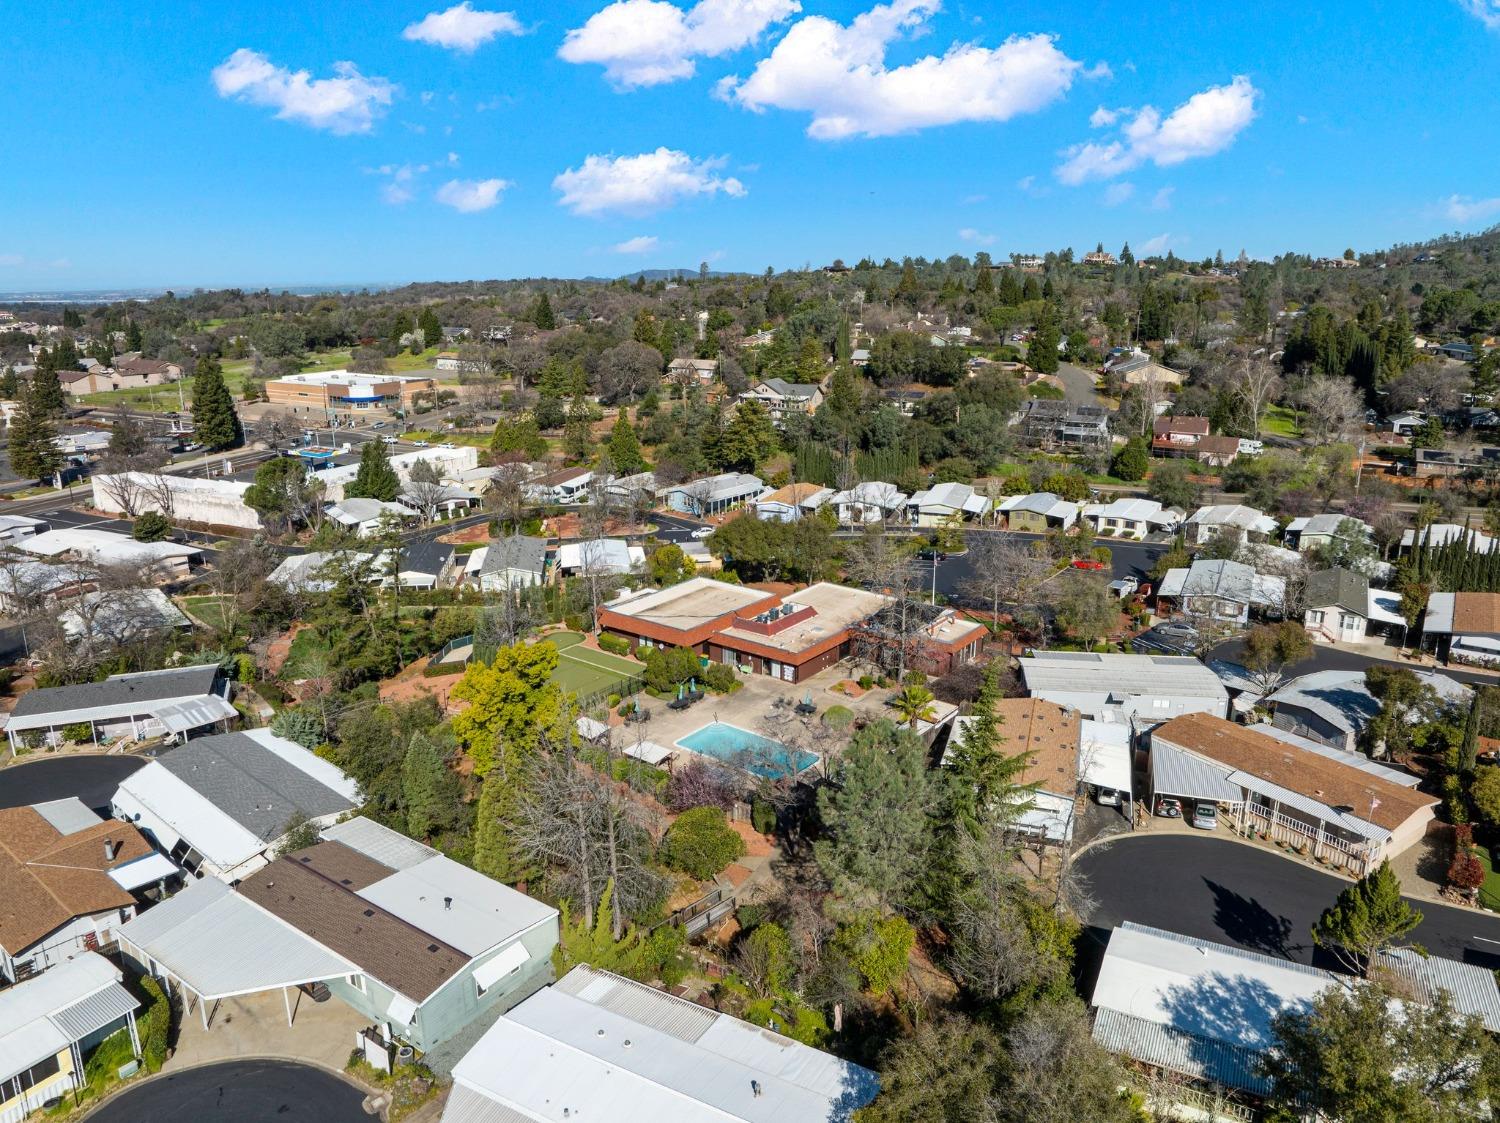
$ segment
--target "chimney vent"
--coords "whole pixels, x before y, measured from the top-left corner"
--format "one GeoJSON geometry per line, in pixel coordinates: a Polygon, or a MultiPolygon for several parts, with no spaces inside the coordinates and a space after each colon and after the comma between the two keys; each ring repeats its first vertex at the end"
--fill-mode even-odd
{"type": "Polygon", "coordinates": [[[103,844],[104,846],[104,856],[106,862],[113,862],[116,851],[116,845],[112,839],[105,839],[103,844]]]}
{"type": "Polygon", "coordinates": [[[445,896],[443,899],[445,912],[450,910],[454,899],[450,896],[445,896]]]}

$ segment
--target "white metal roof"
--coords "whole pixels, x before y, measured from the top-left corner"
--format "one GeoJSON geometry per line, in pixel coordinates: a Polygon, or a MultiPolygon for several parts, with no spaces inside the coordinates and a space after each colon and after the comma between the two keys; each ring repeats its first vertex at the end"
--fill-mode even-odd
{"type": "Polygon", "coordinates": [[[1243,800],[1243,791],[1229,780],[1231,770],[1227,767],[1210,762],[1158,739],[1153,739],[1150,754],[1152,774],[1152,789],[1154,794],[1209,801],[1237,803],[1243,800]]]}
{"type": "Polygon", "coordinates": [[[1039,651],[1018,661],[1029,694],[1046,697],[1044,691],[1071,691],[1120,695],[1164,696],[1220,699],[1228,697],[1224,685],[1214,673],[1200,661],[1192,657],[1101,653],[1039,651]]]}
{"type": "Polygon", "coordinates": [[[438,851],[363,816],[357,816],[346,821],[329,826],[320,832],[323,839],[339,842],[394,870],[406,869],[424,862],[437,855],[438,851]]]}
{"type": "Polygon", "coordinates": [[[152,761],[121,781],[112,800],[113,809],[120,818],[138,823],[143,815],[153,815],[190,843],[201,854],[220,869],[234,869],[261,852],[266,845],[262,840],[166,769],[159,761],[152,761]]]}
{"type": "Polygon", "coordinates": [[[1305,1009],[1323,990],[1339,981],[1330,973],[1296,963],[1126,922],[1112,932],[1090,1004],[1120,1017],[1105,1018],[1103,1037],[1096,1020],[1095,1036],[1108,1048],[1150,1063],[1240,1088],[1259,1090],[1265,1086],[1255,1070],[1254,1059],[1272,1045],[1271,1022],[1282,1010],[1305,1009]]]}
{"type": "Polygon", "coordinates": [[[419,864],[407,867],[358,891],[359,896],[471,957],[484,953],[557,914],[557,910],[439,854],[419,864]]]}
{"type": "Polygon", "coordinates": [[[85,952],[35,977],[0,991],[0,1083],[66,1048],[70,1044],[139,1005],[119,983],[121,971],[97,953],[85,952]],[[110,1010],[120,1010],[93,1025],[93,1015],[110,1010]],[[98,1003],[90,1001],[102,995],[98,1003]]]}
{"type": "Polygon", "coordinates": [[[238,713],[228,701],[216,695],[209,694],[166,704],[149,711],[169,733],[180,733],[203,727],[217,721],[226,720],[237,717],[238,713]]]}
{"type": "Polygon", "coordinates": [[[559,983],[536,994],[501,1018],[454,1068],[455,1082],[529,1119],[553,1123],[579,1119],[608,1119],[615,1123],[724,1123],[725,1119],[755,1123],[841,1123],[877,1091],[876,1074],[774,1033],[602,972],[580,966],[559,983]],[[685,1020],[662,1019],[680,1010],[685,1020]]]}
{"type": "Polygon", "coordinates": [[[31,805],[32,809],[64,836],[70,835],[97,825],[101,822],[100,817],[76,797],[70,797],[31,805]]]}
{"type": "Polygon", "coordinates": [[[202,557],[200,548],[169,542],[137,542],[128,535],[84,527],[70,527],[54,529],[16,543],[16,548],[39,555],[52,556],[70,552],[89,557],[102,563],[142,565],[170,559],[202,557]]]}
{"type": "Polygon", "coordinates": [[[191,881],[181,893],[141,914],[116,930],[118,937],[144,954],[207,1000],[358,974],[359,968],[213,878],[191,881]]]}
{"type": "Polygon", "coordinates": [[[167,857],[157,852],[152,853],[108,871],[110,877],[122,888],[128,891],[163,880],[171,878],[182,871],[167,857]]]}
{"type": "Polygon", "coordinates": [[[1080,779],[1085,783],[1128,793],[1132,788],[1130,729],[1126,724],[1083,719],[1081,723],[1079,761],[1080,779]]]}

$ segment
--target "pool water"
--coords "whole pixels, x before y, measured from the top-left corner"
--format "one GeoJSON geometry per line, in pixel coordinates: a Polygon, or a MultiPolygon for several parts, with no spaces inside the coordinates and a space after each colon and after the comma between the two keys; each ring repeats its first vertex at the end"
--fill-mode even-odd
{"type": "Polygon", "coordinates": [[[724,722],[714,722],[678,740],[677,744],[698,753],[713,757],[757,775],[773,779],[797,775],[818,762],[818,754],[793,749],[781,743],[724,722]]]}

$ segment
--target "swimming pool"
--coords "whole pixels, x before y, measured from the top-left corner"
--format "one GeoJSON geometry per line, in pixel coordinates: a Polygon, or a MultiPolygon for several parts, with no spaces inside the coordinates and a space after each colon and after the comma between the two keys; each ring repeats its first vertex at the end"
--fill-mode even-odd
{"type": "Polygon", "coordinates": [[[678,740],[678,745],[704,755],[710,756],[762,777],[777,778],[796,776],[818,762],[818,754],[793,749],[781,743],[724,722],[713,722],[678,740]]]}

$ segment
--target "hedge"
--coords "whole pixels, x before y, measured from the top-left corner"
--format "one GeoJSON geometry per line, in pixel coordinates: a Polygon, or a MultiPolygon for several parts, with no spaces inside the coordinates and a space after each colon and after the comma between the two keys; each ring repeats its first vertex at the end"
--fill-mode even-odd
{"type": "Polygon", "coordinates": [[[712,877],[745,853],[744,840],[730,828],[721,809],[712,806],[695,808],[680,815],[669,829],[663,841],[661,855],[663,863],[670,869],[688,874],[698,880],[705,880],[712,877]]]}
{"type": "Polygon", "coordinates": [[[138,1032],[140,1040],[143,1064],[150,1073],[158,1072],[166,1060],[171,1026],[171,1002],[153,977],[143,976],[138,984],[149,1000],[146,1011],[138,1020],[138,1032]]]}

